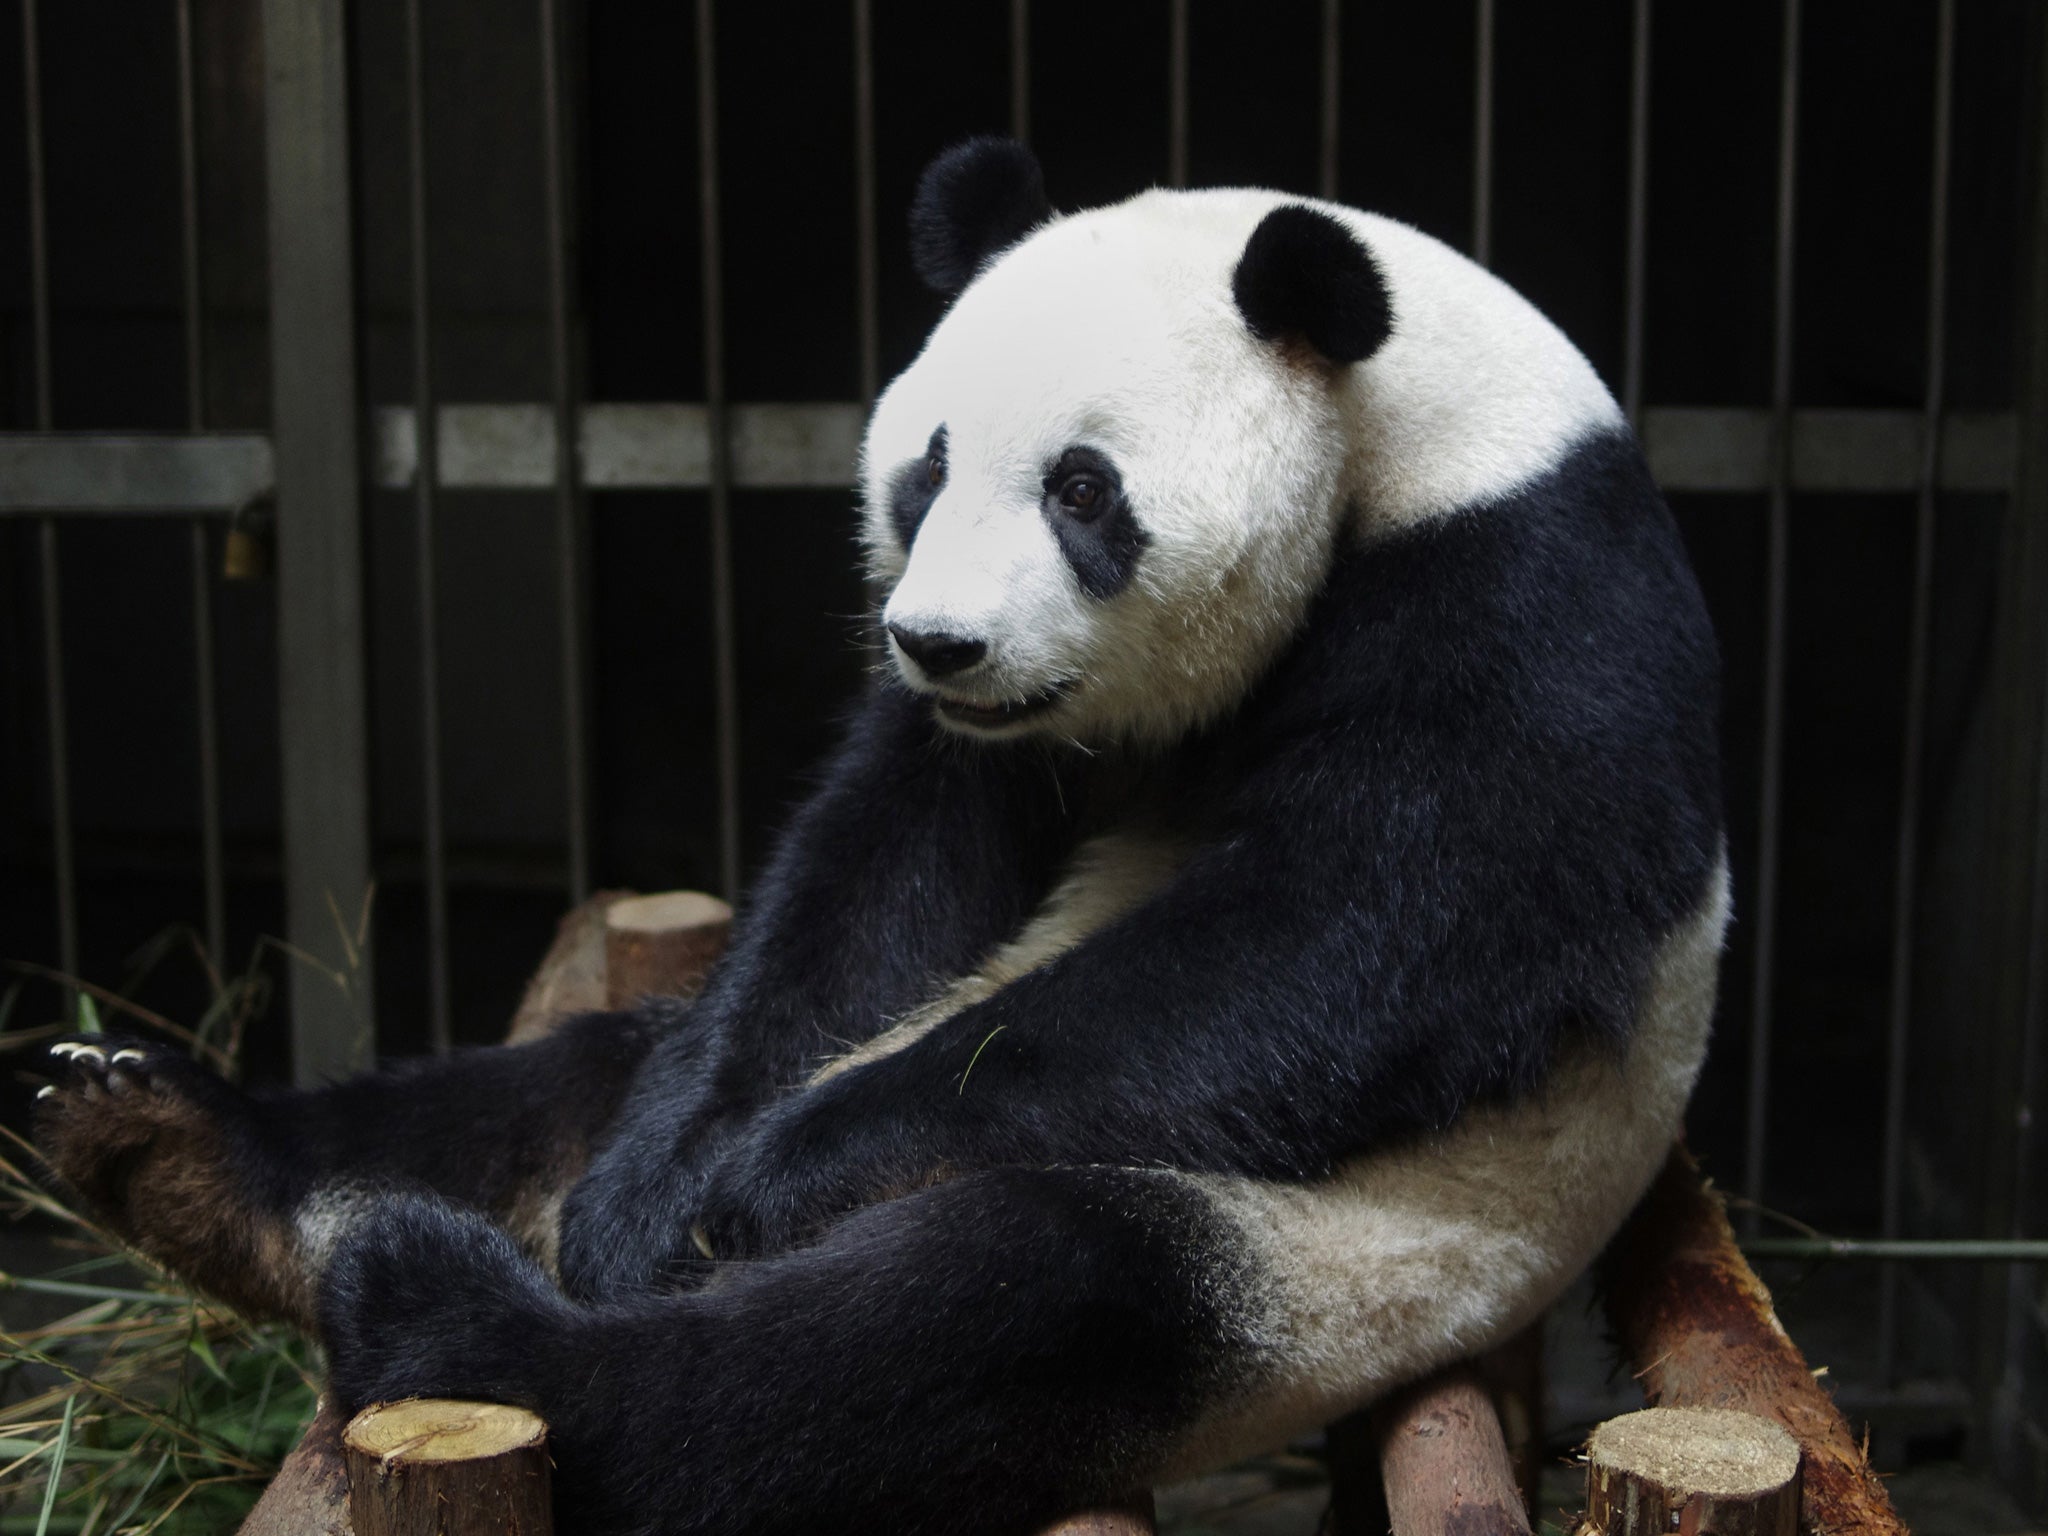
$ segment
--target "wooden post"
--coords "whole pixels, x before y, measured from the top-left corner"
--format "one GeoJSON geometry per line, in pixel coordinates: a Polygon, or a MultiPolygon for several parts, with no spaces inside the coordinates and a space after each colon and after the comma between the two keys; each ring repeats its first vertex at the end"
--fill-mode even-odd
{"type": "Polygon", "coordinates": [[[1849,1427],[1774,1314],[1770,1295],[1739,1251],[1719,1196],[1704,1187],[1692,1158],[1679,1146],[1608,1252],[1603,1272],[1606,1311],[1653,1405],[1737,1408],[1775,1420],[1791,1433],[1804,1454],[1802,1528],[1835,1536],[1909,1536],[1849,1427]]]}
{"type": "Polygon", "coordinates": [[[1587,1516],[1580,1536],[1666,1536],[1673,1531],[1721,1536],[1795,1536],[1800,1494],[1800,1448],[1776,1420],[1727,1409],[1664,1407],[1627,1414],[1597,1427],[1588,1446],[1587,1516]]]}
{"type": "Polygon", "coordinates": [[[434,1399],[413,1399],[364,1409],[350,1422],[342,1438],[350,1485],[349,1501],[355,1536],[548,1536],[552,1531],[550,1467],[544,1422],[528,1411],[506,1405],[434,1399]]]}
{"type": "Polygon", "coordinates": [[[347,1474],[340,1443],[345,1421],[330,1399],[323,1396],[315,1418],[239,1529],[238,1536],[351,1536],[347,1474]]]}
{"type": "Polygon", "coordinates": [[[733,913],[727,902],[700,892],[677,891],[620,899],[605,911],[605,964],[607,1006],[624,1009],[645,996],[690,995],[725,945],[733,913]]]}
{"type": "Polygon", "coordinates": [[[633,893],[600,890],[560,918],[552,944],[528,982],[506,1036],[506,1044],[518,1044],[545,1035],[566,1016],[607,1008],[605,937],[607,912],[633,893]]]}
{"type": "Polygon", "coordinates": [[[1393,1397],[1373,1415],[1379,1435],[1381,1476],[1393,1536],[1528,1536],[1531,1529],[1523,1496],[1516,1484],[1503,1435],[1491,1398],[1471,1367],[1462,1364],[1439,1373],[1393,1397]]]}

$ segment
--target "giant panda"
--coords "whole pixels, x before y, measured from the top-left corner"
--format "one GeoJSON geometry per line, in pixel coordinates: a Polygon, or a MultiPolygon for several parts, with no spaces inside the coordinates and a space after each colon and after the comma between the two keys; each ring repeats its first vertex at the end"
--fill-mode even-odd
{"type": "Polygon", "coordinates": [[[1023,1532],[1086,1504],[1283,1441],[1528,1324],[1593,1258],[1663,1159],[1706,1046],[1728,900],[1717,775],[1715,643],[1677,534],[1623,416],[1582,355],[1502,281],[1408,226],[1343,207],[1265,191],[1149,191],[1111,207],[1055,216],[1026,149],[976,139],[929,167],[912,211],[918,270],[953,300],[920,354],[875,404],[861,462],[865,549],[889,660],[777,847],[700,998],[573,1020],[547,1040],[406,1066],[317,1091],[247,1095],[156,1046],[76,1038],[57,1047],[38,1132],[53,1171],[140,1247],[235,1303],[317,1329],[343,1406],[426,1393],[529,1403],[553,1426],[561,1530],[598,1532],[1023,1532]]]}

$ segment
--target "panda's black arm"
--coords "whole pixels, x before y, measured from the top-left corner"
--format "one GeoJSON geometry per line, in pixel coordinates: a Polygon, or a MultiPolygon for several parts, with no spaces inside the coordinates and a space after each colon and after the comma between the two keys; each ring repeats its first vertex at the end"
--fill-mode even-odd
{"type": "Polygon", "coordinates": [[[1072,842],[1080,795],[1073,762],[1033,741],[990,750],[948,735],[933,722],[930,704],[889,682],[873,689],[810,798],[798,809],[750,894],[729,946],[692,1009],[688,1027],[654,1049],[609,1140],[565,1211],[562,1268],[570,1288],[586,1295],[647,1280],[668,1256],[700,1189],[695,1180],[738,1126],[762,1103],[929,999],[936,980],[964,973],[1017,928],[1043,897],[1072,842]]]}
{"type": "Polygon", "coordinates": [[[1415,800],[1404,823],[1398,796],[1368,795],[1352,809],[1376,815],[1375,836],[1336,817],[1280,841],[1250,831],[1207,852],[1157,899],[894,1054],[823,1082],[763,1113],[715,1176],[699,1219],[716,1257],[777,1250],[841,1211],[957,1171],[983,1167],[1112,1164],[1312,1179],[1357,1152],[1449,1124],[1469,1102],[1531,1090],[1568,1026],[1617,1042],[1625,1038],[1657,935],[1706,889],[1712,844],[1703,838],[1691,878],[1674,871],[1668,911],[1642,905],[1597,826],[1560,827],[1537,805],[1522,837],[1485,847],[1449,827],[1462,797],[1408,781],[1415,800]]]}
{"type": "Polygon", "coordinates": [[[1446,1125],[1470,1102],[1530,1090],[1567,1030],[1624,1041],[1658,943],[1703,900],[1720,847],[1714,651],[1689,578],[1659,552],[1627,547],[1670,538],[1668,525],[1634,514],[1598,531],[1622,558],[1592,540],[1557,543],[1535,519],[1446,529],[1352,558],[1337,572],[1304,644],[1247,710],[1210,840],[1155,898],[894,1054],[820,1083],[761,1114],[706,1194],[703,1223],[716,1254],[780,1247],[840,1211],[959,1169],[1113,1162],[1305,1179],[1365,1149],[1446,1125]]]}

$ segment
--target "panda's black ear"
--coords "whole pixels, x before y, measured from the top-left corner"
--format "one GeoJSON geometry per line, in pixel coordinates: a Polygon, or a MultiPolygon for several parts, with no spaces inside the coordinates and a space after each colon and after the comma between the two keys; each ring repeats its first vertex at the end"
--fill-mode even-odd
{"type": "Polygon", "coordinates": [[[1292,203],[1272,210],[1254,230],[1232,276],[1233,297],[1251,332],[1265,341],[1300,339],[1332,363],[1348,366],[1373,354],[1392,332],[1392,314],[1386,286],[1368,250],[1342,223],[1325,213],[1292,203]]]}
{"type": "Polygon", "coordinates": [[[943,152],[922,172],[909,214],[913,267],[927,286],[942,294],[956,294],[972,280],[989,257],[1006,248],[1051,215],[1039,163],[1027,147],[1009,138],[988,136],[969,139],[943,152]]]}

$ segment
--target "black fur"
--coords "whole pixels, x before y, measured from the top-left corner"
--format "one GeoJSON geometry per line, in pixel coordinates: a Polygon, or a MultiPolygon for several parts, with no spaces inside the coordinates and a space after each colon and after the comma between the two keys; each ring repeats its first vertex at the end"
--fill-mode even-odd
{"type": "Polygon", "coordinates": [[[1272,210],[1253,231],[1232,277],[1234,299],[1252,333],[1268,342],[1299,338],[1335,365],[1349,365],[1372,355],[1392,333],[1393,319],[1387,288],[1369,252],[1350,231],[1332,216],[1302,205],[1290,204],[1272,210]]]}
{"type": "Polygon", "coordinates": [[[711,1169],[757,1111],[829,1058],[868,1038],[927,999],[935,978],[961,974],[1017,929],[1042,898],[1081,831],[1073,812],[1084,803],[1076,764],[1030,742],[1003,752],[980,751],[937,725],[928,703],[887,682],[871,695],[810,801],[800,809],[750,896],[730,948],[687,1020],[652,1056],[613,1136],[565,1211],[561,1268],[571,1292],[591,1298],[632,1292],[688,1273],[698,1257],[688,1233],[711,1169]]]}
{"type": "Polygon", "coordinates": [[[1469,1104],[1533,1092],[1566,1035],[1623,1042],[1656,941],[1701,900],[1722,836],[1715,747],[1716,656],[1703,608],[1671,523],[1629,438],[1597,437],[1527,491],[1342,557],[1300,643],[1230,723],[1182,751],[1174,782],[1147,785],[1147,805],[1200,845],[1185,869],[1153,900],[899,1052],[762,1107],[721,1154],[680,1223],[697,1227],[720,1259],[779,1251],[854,1207],[923,1182],[937,1169],[1080,1163],[1147,1164],[1296,1180],[1321,1176],[1349,1156],[1450,1124],[1469,1104]]]}
{"type": "Polygon", "coordinates": [[[905,551],[911,547],[922,522],[945,484],[948,471],[948,437],[946,425],[941,424],[933,432],[924,457],[907,462],[894,471],[889,482],[889,511],[891,523],[905,551]]]}
{"type": "Polygon", "coordinates": [[[1177,1434],[1187,1430],[1246,1348],[1228,1311],[1238,1289],[1225,1237],[1201,1197],[1169,1176],[1111,1169],[983,1172],[858,1213],[805,1251],[725,1270],[703,1291],[584,1310],[565,1305],[543,1275],[485,1222],[427,1200],[393,1202],[350,1237],[327,1274],[323,1311],[336,1393],[346,1407],[430,1392],[529,1403],[547,1416],[555,1459],[557,1527],[564,1535],[682,1536],[686,1533],[1028,1533],[1069,1512],[1142,1488],[1177,1434]]]}
{"type": "Polygon", "coordinates": [[[323,1317],[343,1398],[474,1392],[536,1403],[558,1427],[563,1521],[629,1531],[852,1529],[1019,1529],[1149,1475],[1172,1436],[1256,1366],[1232,1319],[1241,1276],[1187,1187],[1138,1165],[1312,1180],[1346,1157],[1449,1124],[1469,1104],[1530,1094],[1567,1035],[1622,1043],[1658,939],[1697,907],[1720,849],[1714,644],[1675,533],[1631,440],[1598,436],[1525,491],[1342,555],[1299,641],[1236,716],[1124,790],[1027,742],[948,750],[913,699],[881,689],[782,847],[733,951],[688,1019],[651,1056],[611,1145],[573,1199],[564,1236],[581,1290],[615,1298],[590,1310],[565,1306],[509,1247],[438,1207],[410,1205],[348,1238],[330,1273],[323,1317]],[[794,1091],[813,1055],[869,1034],[1017,925],[1076,836],[1140,803],[1199,847],[1158,897],[895,1054],[794,1091]],[[691,1261],[693,1227],[724,1262],[691,1261]],[[662,1296],[662,1277],[701,1287],[662,1296]]]}
{"type": "Polygon", "coordinates": [[[920,279],[936,292],[952,296],[967,286],[990,259],[1051,216],[1039,164],[1029,149],[1012,139],[989,136],[970,139],[940,154],[922,173],[910,210],[912,264],[920,279]]]}
{"type": "Polygon", "coordinates": [[[1085,594],[1103,601],[1123,591],[1134,575],[1138,561],[1149,540],[1123,492],[1121,477],[1111,459],[1093,448],[1078,446],[1068,448],[1044,477],[1043,514],[1085,594]],[[1081,515],[1062,503],[1062,491],[1074,478],[1085,476],[1100,486],[1097,500],[1081,515]]]}

